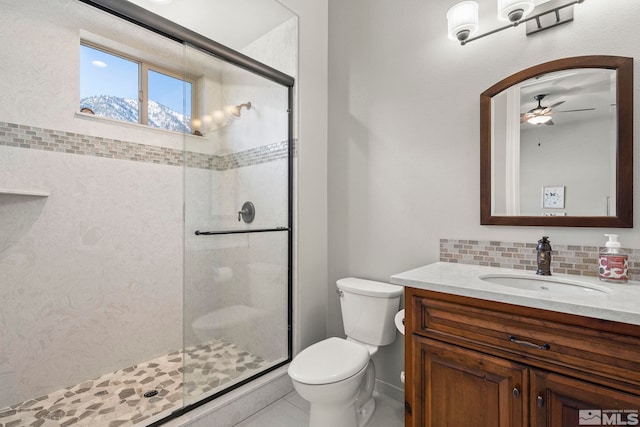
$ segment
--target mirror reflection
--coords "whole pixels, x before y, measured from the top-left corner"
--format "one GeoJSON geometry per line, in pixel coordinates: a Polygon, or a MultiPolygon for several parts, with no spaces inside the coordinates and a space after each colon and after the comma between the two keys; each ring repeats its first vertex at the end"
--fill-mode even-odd
{"type": "Polygon", "coordinates": [[[617,135],[616,70],[601,68],[578,68],[541,74],[511,86],[491,98],[492,118],[492,188],[491,213],[498,216],[616,216],[616,147],[617,135]]]}
{"type": "Polygon", "coordinates": [[[633,227],[633,62],[633,58],[616,56],[594,55],[558,59],[530,67],[505,78],[480,94],[480,224],[485,225],[600,227],[633,227]]]}

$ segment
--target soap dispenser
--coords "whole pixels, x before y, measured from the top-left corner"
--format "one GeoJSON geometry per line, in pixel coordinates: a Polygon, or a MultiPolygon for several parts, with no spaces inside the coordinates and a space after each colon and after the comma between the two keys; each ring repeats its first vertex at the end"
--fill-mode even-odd
{"type": "Polygon", "coordinates": [[[552,255],[551,257],[552,249],[548,236],[543,236],[541,240],[539,240],[536,247],[537,253],[537,264],[538,268],[535,274],[551,276],[551,263],[552,255]]]}
{"type": "Polygon", "coordinates": [[[612,234],[605,234],[609,239],[605,244],[605,248],[599,254],[598,270],[600,280],[608,282],[625,283],[628,281],[628,256],[621,248],[621,244],[618,240],[618,235],[612,234]]]}

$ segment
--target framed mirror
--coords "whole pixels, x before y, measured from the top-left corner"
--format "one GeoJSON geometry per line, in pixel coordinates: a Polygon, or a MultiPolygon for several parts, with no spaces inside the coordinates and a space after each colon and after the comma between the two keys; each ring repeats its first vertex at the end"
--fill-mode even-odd
{"type": "Polygon", "coordinates": [[[552,61],[526,69],[504,79],[483,92],[480,97],[481,225],[597,227],[633,228],[633,58],[612,56],[580,56],[552,61]]]}

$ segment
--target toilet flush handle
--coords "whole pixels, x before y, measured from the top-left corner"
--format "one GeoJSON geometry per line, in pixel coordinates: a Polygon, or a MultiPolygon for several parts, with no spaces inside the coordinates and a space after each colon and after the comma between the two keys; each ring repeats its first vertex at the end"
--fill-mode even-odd
{"type": "Polygon", "coordinates": [[[344,294],[342,290],[338,289],[336,289],[336,292],[340,298],[343,297],[344,294]]]}

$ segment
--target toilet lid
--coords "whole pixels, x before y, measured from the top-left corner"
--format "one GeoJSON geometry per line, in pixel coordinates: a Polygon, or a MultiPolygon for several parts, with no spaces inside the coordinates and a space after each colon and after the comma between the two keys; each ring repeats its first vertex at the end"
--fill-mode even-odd
{"type": "Polygon", "coordinates": [[[354,375],[367,366],[370,356],[369,352],[365,347],[341,338],[332,337],[310,346],[297,355],[291,363],[288,371],[291,378],[296,381],[306,384],[327,384],[341,381],[354,375]]]}

